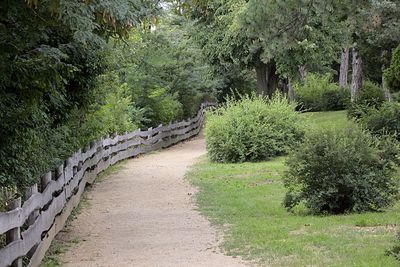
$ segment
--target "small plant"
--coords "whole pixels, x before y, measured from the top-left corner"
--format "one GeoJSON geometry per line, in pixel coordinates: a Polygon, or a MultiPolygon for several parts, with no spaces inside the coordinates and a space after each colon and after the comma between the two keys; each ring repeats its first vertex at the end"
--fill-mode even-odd
{"type": "Polygon", "coordinates": [[[306,78],[303,84],[295,86],[295,94],[301,108],[306,110],[317,111],[338,110],[342,110],[346,108],[350,101],[350,91],[347,89],[342,89],[338,87],[338,85],[332,82],[332,78],[330,74],[323,75],[313,74],[309,74],[306,78]]]}
{"type": "Polygon", "coordinates": [[[296,148],[287,161],[288,170],[285,175],[284,184],[288,189],[284,202],[285,207],[290,210],[302,202],[313,214],[325,213],[336,214],[349,212],[375,211],[390,205],[396,196],[397,188],[394,176],[396,170],[398,146],[387,138],[383,141],[374,138],[367,132],[356,127],[341,130],[327,129],[329,130],[319,129],[307,135],[304,142],[296,148]]]}
{"type": "Polygon", "coordinates": [[[289,104],[283,96],[279,95],[275,95],[271,100],[258,96],[245,97],[237,101],[228,98],[226,105],[213,112],[208,113],[205,131],[206,140],[208,155],[212,161],[223,162],[232,162],[255,161],[262,160],[287,153],[290,147],[299,141],[303,136],[303,129],[300,116],[295,110],[295,104],[289,104]]]}

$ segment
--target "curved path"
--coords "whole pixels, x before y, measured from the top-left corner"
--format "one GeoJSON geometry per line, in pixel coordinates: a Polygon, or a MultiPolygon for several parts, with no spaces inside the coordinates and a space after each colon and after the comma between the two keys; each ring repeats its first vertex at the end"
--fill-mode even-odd
{"type": "Polygon", "coordinates": [[[140,267],[155,266],[222,266],[245,266],[240,260],[224,255],[218,251],[218,243],[216,230],[211,227],[209,222],[196,211],[191,195],[196,191],[183,178],[188,168],[201,155],[205,153],[204,139],[200,136],[190,141],[176,145],[170,148],[127,161],[121,171],[108,177],[103,181],[95,185],[88,195],[90,205],[82,211],[72,223],[71,231],[68,236],[81,240],[62,256],[62,260],[66,266],[136,266],[140,267]]]}

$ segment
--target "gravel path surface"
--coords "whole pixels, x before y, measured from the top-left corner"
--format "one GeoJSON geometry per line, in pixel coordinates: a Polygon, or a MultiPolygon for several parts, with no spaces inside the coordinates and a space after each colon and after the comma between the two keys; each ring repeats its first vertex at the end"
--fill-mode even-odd
{"type": "Polygon", "coordinates": [[[179,144],[170,148],[146,155],[127,161],[122,170],[109,176],[103,181],[96,184],[92,190],[88,192],[89,207],[85,208],[72,223],[71,231],[67,233],[70,239],[75,238],[80,241],[60,257],[66,266],[136,266],[140,267],[155,266],[206,266],[210,267],[219,266],[245,266],[241,260],[224,255],[218,250],[218,238],[216,230],[212,228],[210,224],[195,208],[193,197],[195,190],[184,178],[185,173],[198,157],[206,153],[204,139],[200,136],[190,141],[179,144]]]}

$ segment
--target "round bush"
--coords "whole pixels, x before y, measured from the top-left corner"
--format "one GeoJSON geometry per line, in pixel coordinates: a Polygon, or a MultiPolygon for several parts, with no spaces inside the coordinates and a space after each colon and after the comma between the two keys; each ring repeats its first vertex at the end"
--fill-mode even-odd
{"type": "Polygon", "coordinates": [[[213,112],[208,113],[205,131],[207,149],[209,157],[212,161],[223,162],[237,162],[262,160],[279,155],[285,154],[291,146],[300,140],[303,136],[303,129],[301,123],[301,119],[295,109],[295,104],[289,104],[285,98],[279,95],[277,95],[270,100],[258,96],[245,97],[237,101],[231,99],[227,101],[226,105],[213,112]]]}
{"type": "Polygon", "coordinates": [[[397,185],[394,178],[396,170],[398,146],[387,139],[380,141],[372,137],[369,133],[358,128],[350,128],[338,130],[319,130],[309,133],[302,144],[296,148],[287,161],[287,169],[284,179],[284,185],[289,189],[283,203],[289,211],[302,202],[312,214],[326,213],[336,214],[350,212],[373,211],[390,205],[397,194],[397,185]]]}

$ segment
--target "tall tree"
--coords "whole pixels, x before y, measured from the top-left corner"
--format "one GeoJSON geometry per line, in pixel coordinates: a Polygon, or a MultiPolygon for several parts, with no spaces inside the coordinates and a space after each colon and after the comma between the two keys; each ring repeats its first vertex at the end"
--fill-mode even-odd
{"type": "Polygon", "coordinates": [[[307,69],[318,69],[331,63],[336,56],[338,49],[336,44],[340,34],[340,27],[336,27],[338,18],[335,13],[335,1],[298,1],[292,0],[288,1],[256,0],[245,1],[241,0],[217,1],[196,1],[195,9],[191,13],[197,21],[197,25],[210,32],[218,31],[217,35],[207,34],[203,38],[205,54],[211,54],[216,61],[233,63],[244,68],[254,69],[257,80],[257,93],[270,96],[278,86],[278,80],[296,79],[304,74],[307,69]]]}
{"type": "Polygon", "coordinates": [[[342,88],[344,88],[348,86],[348,79],[349,61],[349,48],[342,48],[340,64],[339,81],[339,86],[342,88]]]}

